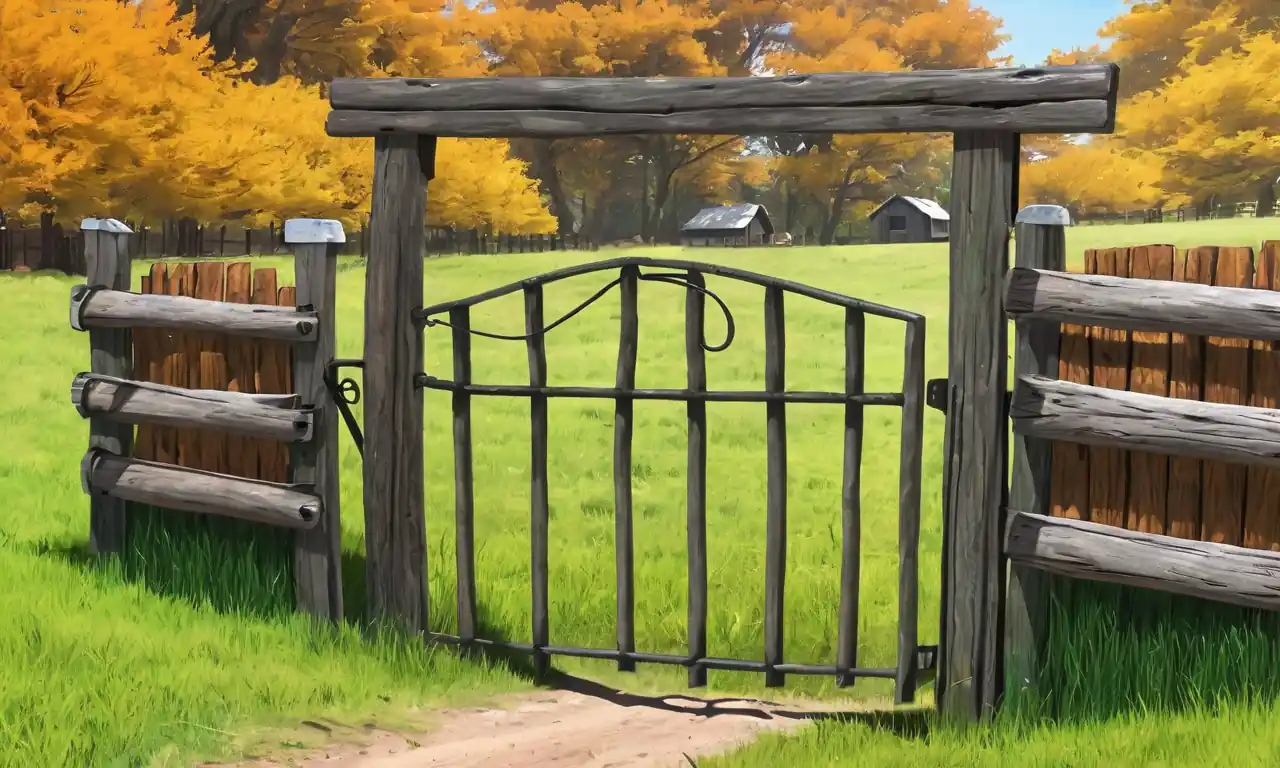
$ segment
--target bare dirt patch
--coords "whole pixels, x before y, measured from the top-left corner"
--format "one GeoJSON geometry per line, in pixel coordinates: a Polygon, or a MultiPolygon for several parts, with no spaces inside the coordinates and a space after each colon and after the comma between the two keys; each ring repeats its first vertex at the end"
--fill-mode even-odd
{"type": "Polygon", "coordinates": [[[530,768],[541,765],[562,768],[660,768],[696,765],[697,757],[728,751],[764,732],[796,729],[830,713],[829,707],[810,702],[775,703],[748,699],[700,699],[683,696],[654,697],[615,693],[606,697],[568,691],[546,691],[509,698],[491,707],[445,710],[437,713],[436,726],[428,733],[400,734],[369,728],[348,733],[331,732],[334,743],[320,749],[235,764],[235,768],[327,767],[356,768],[530,768]]]}

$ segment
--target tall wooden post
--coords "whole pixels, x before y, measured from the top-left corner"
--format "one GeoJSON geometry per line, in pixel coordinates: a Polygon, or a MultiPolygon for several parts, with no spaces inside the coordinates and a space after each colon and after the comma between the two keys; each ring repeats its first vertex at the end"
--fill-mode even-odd
{"type": "MultiPolygon", "coordinates": [[[[75,290],[102,288],[127,292],[131,286],[131,261],[129,255],[128,238],[133,232],[119,220],[90,218],[82,221],[81,226],[85,240],[86,286],[77,286],[75,290]]],[[[90,549],[97,554],[119,553],[124,549],[126,530],[126,501],[103,494],[90,495],[90,549]]],[[[89,330],[92,372],[127,379],[133,376],[132,331],[127,328],[94,328],[89,330]]],[[[101,449],[126,458],[133,453],[133,425],[110,422],[101,418],[91,417],[89,447],[101,449]]],[[[72,318],[73,326],[78,319],[72,318]]]]}
{"type": "Polygon", "coordinates": [[[303,407],[314,410],[312,440],[291,444],[292,483],[311,485],[322,501],[322,514],[315,527],[296,533],[294,561],[295,592],[298,608],[320,619],[338,622],[343,618],[343,598],[341,578],[341,540],[337,408],[324,382],[327,364],[335,358],[336,342],[335,314],[337,259],[346,237],[340,222],[332,220],[290,219],[284,225],[285,242],[294,252],[296,279],[296,306],[309,307],[317,313],[316,342],[293,346],[293,391],[299,395],[303,407]]]}
{"type": "MultiPolygon", "coordinates": [[[[1036,677],[1040,670],[1047,629],[1047,578],[1041,570],[1011,564],[1009,571],[1005,635],[1005,683],[1003,707],[1012,707],[1016,710],[1035,708],[1037,694],[1036,677]]],[[[1020,211],[1016,220],[1016,264],[1020,267],[1059,271],[1066,270],[1065,228],[1071,221],[1065,208],[1049,205],[1032,205],[1020,211]]],[[[1052,446],[1048,441],[1015,434],[1013,446],[1013,471],[1009,500],[1009,509],[1041,515],[1050,515],[1049,493],[1052,469],[1052,446]]],[[[1058,379],[1060,326],[1056,323],[1030,320],[1017,320],[1016,325],[1014,376],[1037,375],[1058,379]]]]}
{"type": "Polygon", "coordinates": [[[1001,535],[1002,512],[1007,500],[1007,324],[1003,303],[1003,284],[1008,268],[1009,238],[1017,203],[1020,136],[1008,132],[976,131],[955,134],[951,193],[949,365],[944,482],[944,571],[940,645],[942,650],[937,683],[940,708],[953,719],[975,721],[992,716],[1000,693],[1004,581],[1001,535]]]}
{"type": "Polygon", "coordinates": [[[435,137],[391,133],[375,138],[375,165],[365,299],[364,438],[364,508],[366,527],[366,583],[369,618],[395,624],[408,631],[424,631],[427,626],[428,602],[425,574],[425,537],[423,461],[423,401],[414,379],[423,369],[423,337],[412,313],[422,308],[424,228],[427,183],[434,173],[435,137]]]}

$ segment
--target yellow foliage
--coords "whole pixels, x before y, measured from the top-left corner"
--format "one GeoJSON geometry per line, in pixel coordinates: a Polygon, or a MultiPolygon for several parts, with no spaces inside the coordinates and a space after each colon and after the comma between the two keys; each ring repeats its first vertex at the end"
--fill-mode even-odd
{"type": "Polygon", "coordinates": [[[1077,215],[1093,213],[1126,211],[1150,208],[1163,201],[1175,205],[1182,201],[1175,199],[1166,200],[1161,188],[1164,169],[1158,156],[1148,152],[1126,151],[1116,141],[1098,137],[1087,143],[1069,145],[1052,158],[1024,163],[1020,176],[1021,205],[1044,203],[1063,205],[1077,215]]]}

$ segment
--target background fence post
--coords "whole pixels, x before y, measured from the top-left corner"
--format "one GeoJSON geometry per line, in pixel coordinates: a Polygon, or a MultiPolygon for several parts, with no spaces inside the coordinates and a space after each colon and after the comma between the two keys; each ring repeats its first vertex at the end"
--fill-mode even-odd
{"type": "Polygon", "coordinates": [[[414,378],[423,371],[423,335],[412,313],[422,308],[424,224],[428,182],[434,173],[435,137],[395,134],[375,138],[375,166],[370,231],[370,254],[366,270],[364,402],[365,435],[363,496],[366,527],[366,583],[369,618],[393,623],[408,631],[426,631],[428,614],[423,473],[423,396],[414,378]]]}
{"type": "Polygon", "coordinates": [[[292,371],[294,392],[300,397],[302,407],[314,410],[312,440],[291,444],[292,483],[312,486],[322,502],[322,516],[313,528],[296,533],[294,561],[295,594],[298,608],[320,619],[340,622],[344,616],[341,576],[341,530],[337,409],[324,381],[327,364],[336,356],[335,312],[337,260],[346,236],[340,221],[292,218],[284,224],[285,242],[294,250],[297,307],[309,307],[317,313],[318,325],[315,343],[294,346],[292,371]]]}
{"type": "Polygon", "coordinates": [[[941,711],[953,721],[982,721],[994,714],[1003,681],[1001,643],[1005,583],[1000,526],[1008,494],[1007,414],[1006,409],[1008,325],[1004,310],[1003,288],[1008,266],[1009,239],[1017,204],[1020,136],[995,130],[955,133],[951,200],[949,361],[944,476],[943,591],[937,693],[941,711]]]}
{"type": "MultiPolygon", "coordinates": [[[[1037,569],[1011,564],[1007,591],[1005,638],[1005,699],[1001,706],[1018,711],[1037,711],[1040,703],[1037,682],[1047,633],[1048,579],[1045,573],[1037,569]]],[[[1066,208],[1052,205],[1031,205],[1019,212],[1016,221],[1016,266],[1056,271],[1066,270],[1065,228],[1071,221],[1066,208]]],[[[1009,503],[1009,510],[1050,515],[1050,485],[1052,473],[1052,444],[1048,441],[1015,434],[1013,440],[1013,465],[1009,503]]],[[[1015,322],[1016,330],[1014,376],[1039,375],[1059,379],[1059,350],[1060,328],[1057,323],[1020,319],[1015,322]]]]}
{"type": "MultiPolygon", "coordinates": [[[[127,291],[131,288],[131,263],[128,246],[129,228],[117,220],[88,218],[82,221],[81,228],[85,238],[86,277],[85,284],[89,289],[98,288],[127,291]]],[[[91,372],[126,379],[133,378],[132,331],[127,328],[92,328],[88,331],[91,348],[91,372]]],[[[120,553],[124,549],[126,528],[126,501],[102,494],[90,495],[90,549],[95,554],[120,553]]],[[[122,457],[131,457],[133,444],[133,425],[109,422],[102,418],[90,417],[90,449],[99,448],[122,457]]],[[[75,290],[84,290],[80,285],[75,290]]]]}

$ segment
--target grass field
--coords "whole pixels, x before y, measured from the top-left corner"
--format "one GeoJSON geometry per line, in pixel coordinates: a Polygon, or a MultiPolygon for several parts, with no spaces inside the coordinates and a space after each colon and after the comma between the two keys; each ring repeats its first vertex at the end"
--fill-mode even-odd
{"type": "MultiPolygon", "coordinates": [[[[0,464],[0,572],[8,582],[0,597],[0,765],[126,765],[230,753],[264,727],[318,714],[394,723],[432,706],[530,686],[520,675],[389,641],[366,644],[350,626],[335,635],[259,605],[214,597],[193,582],[162,589],[85,563],[88,509],[77,475],[87,430],[68,402],[68,383],[88,365],[87,338],[68,329],[66,309],[71,277],[2,275],[0,281],[0,356],[13,372],[0,407],[0,427],[9,435],[10,458],[0,464]]],[[[827,724],[790,739],[768,740],[724,761],[733,765],[825,765],[844,748],[876,765],[1012,764],[1011,749],[1045,757],[1017,765],[1111,765],[1117,754],[1211,764],[1215,748],[1280,732],[1265,709],[1232,709],[1219,728],[1197,713],[1025,734],[1004,730],[981,737],[938,734],[923,742],[868,728],[827,724]]],[[[551,403],[551,642],[609,647],[613,641],[612,409],[607,401],[559,401],[551,403]]],[[[763,601],[764,407],[713,403],[709,410],[710,653],[758,658],[763,601]]],[[[831,660],[838,598],[840,410],[829,405],[789,409],[790,493],[786,650],[788,661],[831,660]]],[[[523,401],[480,398],[474,403],[478,595],[488,632],[515,639],[528,638],[528,414],[523,401]]],[[[685,641],[684,418],[681,404],[641,403],[636,406],[637,643],[644,650],[682,653],[685,641]]],[[[923,313],[929,318],[927,376],[945,375],[947,283],[946,246],[913,246],[696,252],[696,258],[728,263],[923,313]]],[[[896,608],[897,412],[870,408],[866,420],[860,664],[892,665],[896,608]]],[[[448,395],[427,394],[428,559],[435,629],[452,627],[452,465],[448,395]]],[[[614,293],[547,336],[550,383],[607,385],[614,379],[618,302],[614,293]]],[[[809,389],[842,388],[841,313],[793,298],[787,307],[788,387],[809,389]]],[[[1280,223],[1239,221],[1071,229],[1069,245],[1076,262],[1085,248],[1147,243],[1252,245],[1280,235],[1280,223]]],[[[642,284],[639,387],[683,385],[682,291],[670,285],[642,284]]],[[[463,296],[583,259],[585,253],[437,259],[426,265],[427,302],[463,296]]],[[[716,388],[761,388],[763,360],[762,289],[711,279],[734,313],[739,337],[727,351],[708,355],[709,383],[716,388]]],[[[927,414],[921,569],[921,643],[937,639],[942,419],[927,414]]],[[[343,526],[349,591],[359,590],[362,544],[360,459],[348,441],[342,454],[343,526]]],[[[869,320],[867,387],[871,392],[900,389],[902,333],[897,323],[869,320]]],[[[345,262],[338,281],[339,356],[360,357],[363,283],[358,263],[345,262]]],[[[522,383],[527,375],[523,344],[474,339],[474,377],[483,383],[522,383]]],[[[519,296],[474,311],[474,329],[521,332],[519,296]]],[[[548,288],[546,316],[554,319],[603,284],[599,275],[548,288]]],[[[427,331],[427,371],[449,376],[448,330],[427,331]]],[[[681,690],[683,673],[647,668],[626,683],[644,689],[681,690]]],[[[759,676],[711,673],[713,689],[759,693],[759,676]]],[[[605,664],[565,662],[564,669],[613,682],[625,681],[605,664]]],[[[796,681],[797,694],[835,695],[826,681],[796,681]]],[[[709,340],[718,341],[725,326],[709,303],[709,340]]],[[[888,688],[860,682],[851,695],[878,697],[888,688]]],[[[288,273],[288,259],[269,260],[288,273]]]]}

